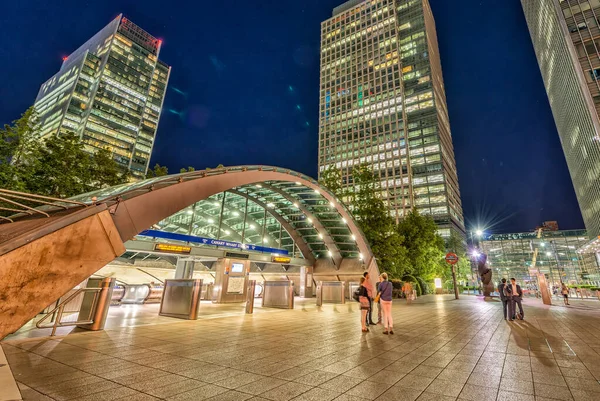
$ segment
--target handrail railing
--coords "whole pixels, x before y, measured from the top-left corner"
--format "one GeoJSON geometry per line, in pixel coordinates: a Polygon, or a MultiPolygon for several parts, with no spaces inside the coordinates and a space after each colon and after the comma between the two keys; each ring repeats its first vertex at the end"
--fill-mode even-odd
{"type": "Polygon", "coordinates": [[[104,289],[96,286],[91,288],[82,288],[77,290],[68,297],[60,302],[55,308],[50,311],[41,319],[36,323],[36,327],[40,329],[48,328],[52,328],[51,336],[54,336],[58,327],[62,327],[73,326],[83,324],[91,324],[95,322],[91,317],[86,320],[79,320],[72,322],[61,322],[65,306],[73,299],[77,296],[83,293],[89,293],[91,292],[95,294],[93,299],[92,308],[90,308],[90,314],[92,314],[95,309],[98,298],[98,294],[104,289]],[[41,324],[52,316],[56,316],[56,318],[52,324],[44,325],[41,324]]]}

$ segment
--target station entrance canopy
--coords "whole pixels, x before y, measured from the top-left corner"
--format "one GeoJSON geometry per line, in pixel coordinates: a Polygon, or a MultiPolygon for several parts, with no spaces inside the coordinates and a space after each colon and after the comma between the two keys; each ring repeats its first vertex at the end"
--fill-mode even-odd
{"type": "MultiPolygon", "coordinates": [[[[198,247],[231,246],[245,252],[289,255],[294,258],[302,258],[311,264],[328,263],[339,269],[343,260],[354,260],[373,272],[377,272],[376,262],[364,236],[344,206],[328,191],[311,178],[287,169],[261,166],[238,166],[158,177],[88,193],[63,201],[50,201],[46,198],[31,195],[25,200],[43,205],[34,209],[24,206],[23,195],[2,191],[0,200],[13,199],[10,209],[23,212],[2,219],[0,226],[0,292],[5,292],[9,300],[0,311],[20,315],[14,319],[24,322],[74,286],[126,251],[124,243],[135,238],[143,239],[139,234],[144,233],[146,238],[165,234],[188,237],[165,238],[166,242],[188,242],[198,247]],[[43,291],[38,285],[46,279],[43,291]]],[[[6,327],[18,323],[7,321],[6,327]]]]}

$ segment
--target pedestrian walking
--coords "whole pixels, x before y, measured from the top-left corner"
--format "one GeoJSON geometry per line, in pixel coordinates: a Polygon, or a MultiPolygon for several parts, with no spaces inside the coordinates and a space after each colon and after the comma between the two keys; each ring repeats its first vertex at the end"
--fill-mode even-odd
{"type": "Polygon", "coordinates": [[[367,315],[370,307],[368,297],[368,291],[365,285],[366,280],[365,276],[360,279],[360,285],[358,293],[361,310],[361,320],[362,332],[368,332],[369,330],[367,326],[367,315]]]}
{"type": "Polygon", "coordinates": [[[388,274],[383,272],[381,276],[382,280],[379,284],[380,297],[380,301],[383,311],[383,322],[384,330],[383,334],[387,335],[390,334],[394,334],[393,331],[392,304],[392,293],[393,287],[392,283],[388,279],[388,274]]]}
{"type": "Polygon", "coordinates": [[[380,298],[380,290],[381,292],[380,285],[383,281],[383,277],[381,274],[379,277],[379,281],[377,285],[377,294],[375,297],[375,302],[377,305],[377,312],[378,316],[377,325],[381,325],[382,323],[382,308],[380,298]]]}
{"type": "Polygon", "coordinates": [[[370,276],[368,272],[364,272],[363,277],[365,278],[364,285],[368,293],[369,309],[367,315],[367,325],[374,325],[373,321],[372,320],[372,308],[374,292],[375,292],[372,284],[370,280],[370,276]]]}
{"type": "Polygon", "coordinates": [[[503,307],[504,320],[507,320],[508,306],[509,299],[508,298],[506,294],[506,284],[507,280],[504,278],[502,278],[501,282],[498,286],[498,290],[501,301],[502,301],[503,307]]]}
{"type": "Polygon", "coordinates": [[[569,289],[564,282],[561,282],[561,293],[563,297],[563,301],[565,305],[570,305],[568,297],[569,295],[569,289]]]}
{"type": "Polygon", "coordinates": [[[413,289],[411,284],[409,283],[411,282],[405,282],[403,285],[402,290],[405,295],[407,302],[407,304],[410,304],[412,300],[413,293],[413,289]]]}
{"type": "Polygon", "coordinates": [[[522,321],[524,318],[524,313],[522,305],[522,301],[523,293],[521,287],[517,284],[515,278],[510,278],[511,284],[507,287],[507,291],[510,295],[510,299],[509,316],[511,321],[519,317],[522,321]],[[517,317],[516,307],[519,306],[519,314],[517,317]]]}

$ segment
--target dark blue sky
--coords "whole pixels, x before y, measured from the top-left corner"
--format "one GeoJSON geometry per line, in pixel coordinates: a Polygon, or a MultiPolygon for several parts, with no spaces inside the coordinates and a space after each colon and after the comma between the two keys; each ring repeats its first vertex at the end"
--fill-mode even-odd
{"type": "MultiPolygon", "coordinates": [[[[152,34],[164,40],[161,58],[173,67],[170,84],[152,161],[167,165],[173,173],[186,165],[199,169],[218,165],[265,164],[287,167],[315,177],[317,170],[319,55],[320,22],[331,16],[331,10],[344,0],[268,0],[254,1],[224,0],[209,2],[109,0],[102,1],[58,0],[50,2],[35,1],[3,2],[0,8],[0,61],[0,123],[8,123],[31,105],[41,84],[59,69],[62,55],[67,55],[121,12],[152,34]]],[[[493,225],[493,232],[530,230],[543,220],[558,220],[562,228],[583,228],[582,221],[521,8],[519,0],[430,0],[436,19],[463,203],[467,224],[493,225]]]]}

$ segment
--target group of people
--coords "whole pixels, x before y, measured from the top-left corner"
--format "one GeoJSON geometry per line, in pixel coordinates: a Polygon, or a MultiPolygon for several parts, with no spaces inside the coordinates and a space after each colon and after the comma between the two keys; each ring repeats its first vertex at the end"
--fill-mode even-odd
{"type": "Polygon", "coordinates": [[[384,327],[383,335],[394,334],[393,329],[392,307],[393,287],[392,283],[388,280],[388,276],[385,272],[380,275],[376,288],[371,284],[369,273],[365,272],[360,280],[360,286],[358,290],[358,296],[361,307],[361,320],[362,332],[369,332],[368,325],[382,324],[384,327]],[[374,323],[372,317],[372,311],[373,303],[376,303],[378,307],[378,322],[374,323]]]}
{"type": "Polygon", "coordinates": [[[507,284],[507,279],[503,278],[498,286],[498,290],[503,306],[504,319],[512,321],[518,318],[522,320],[524,319],[524,313],[522,305],[523,292],[520,285],[517,284],[515,278],[510,278],[510,284],[507,284]],[[519,312],[515,311],[518,305],[519,312]]]}

